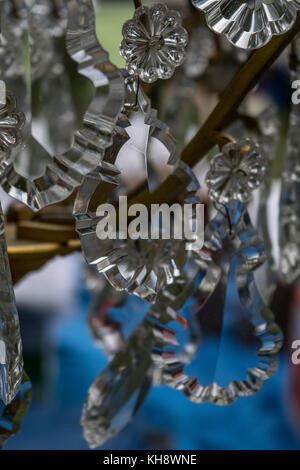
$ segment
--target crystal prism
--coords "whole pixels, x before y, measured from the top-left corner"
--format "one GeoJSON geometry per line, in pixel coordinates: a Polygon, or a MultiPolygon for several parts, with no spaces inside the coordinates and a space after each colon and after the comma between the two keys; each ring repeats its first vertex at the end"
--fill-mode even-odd
{"type": "MultiPolygon", "coordinates": [[[[280,268],[281,273],[284,279],[287,283],[291,283],[300,277],[300,207],[299,203],[300,191],[300,160],[299,155],[300,137],[299,133],[300,119],[300,110],[298,104],[291,104],[285,156],[282,180],[279,219],[280,268]]],[[[300,70],[300,37],[298,33],[295,43],[295,52],[291,58],[291,82],[299,78],[300,70]]]]}
{"type": "Polygon", "coordinates": [[[12,402],[20,387],[23,373],[23,368],[22,347],[19,321],[12,282],[4,230],[4,220],[2,210],[0,205],[0,299],[0,390],[0,399],[7,405],[12,402]]]}
{"type": "Polygon", "coordinates": [[[84,437],[92,448],[100,446],[108,439],[120,432],[131,419],[145,399],[152,383],[153,364],[151,358],[151,350],[153,346],[153,337],[151,333],[151,325],[145,320],[133,333],[122,350],[118,353],[103,371],[99,375],[89,389],[82,416],[82,424],[84,432],[84,437]]]}

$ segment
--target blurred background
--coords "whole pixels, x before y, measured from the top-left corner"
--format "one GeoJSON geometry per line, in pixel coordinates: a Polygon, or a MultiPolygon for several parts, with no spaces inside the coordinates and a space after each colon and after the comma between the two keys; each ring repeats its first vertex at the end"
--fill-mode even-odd
{"type": "MultiPolygon", "coordinates": [[[[83,257],[77,253],[63,258],[55,258],[42,269],[27,276],[18,283],[15,290],[19,311],[23,340],[25,368],[33,383],[33,400],[19,434],[8,441],[5,449],[89,449],[82,436],[80,417],[87,390],[95,378],[108,361],[107,357],[92,340],[86,320],[92,299],[84,281],[85,271],[83,257]]],[[[185,399],[182,393],[163,387],[153,387],[145,402],[130,424],[116,437],[105,443],[104,449],[300,449],[300,368],[291,364],[291,341],[300,338],[300,283],[288,288],[279,284],[274,295],[273,306],[278,320],[286,335],[286,346],[281,355],[279,372],[264,384],[261,391],[252,397],[240,399],[228,407],[218,407],[210,404],[196,405],[185,399]]],[[[230,64],[227,59],[224,72],[213,85],[210,76],[203,74],[200,80],[190,76],[185,79],[177,73],[171,82],[151,90],[152,104],[159,109],[160,116],[171,126],[181,146],[189,140],[215,103],[218,95],[243,58],[236,57],[230,64]],[[174,99],[175,90],[180,96],[174,99]]],[[[215,360],[220,330],[215,327],[214,315],[205,317],[202,325],[205,336],[200,354],[194,359],[193,368],[205,380],[209,380],[211,373],[210,365],[216,360],[221,381],[232,377],[243,378],[247,367],[255,363],[254,346],[238,316],[238,302],[233,288],[231,303],[225,310],[222,333],[222,354],[215,360]]],[[[97,31],[103,45],[110,53],[111,61],[121,67],[125,66],[118,52],[122,36],[121,31],[123,23],[132,16],[134,9],[131,0],[97,1],[97,31]]],[[[255,91],[256,102],[275,102],[284,128],[286,124],[289,104],[289,83],[287,57],[283,55],[265,76],[255,91]]],[[[285,135],[283,130],[278,147],[278,163],[275,167],[270,206],[276,207],[279,195],[280,162],[285,135]]],[[[137,298],[122,299],[122,311],[125,316],[139,311],[139,320],[147,310],[146,305],[137,298]]],[[[190,15],[189,2],[178,1],[178,7],[184,9],[185,15],[190,15]]],[[[276,215],[272,208],[270,218],[273,232],[277,231],[276,215]]],[[[200,179],[206,162],[197,169],[200,179]]],[[[1,192],[1,198],[9,205],[9,198],[1,192]]],[[[220,69],[215,68],[213,74],[218,75],[220,69]]],[[[77,101],[86,101],[81,95],[77,101]]],[[[278,251],[275,239],[274,252],[278,251]]],[[[214,313],[218,311],[217,301],[214,313]]]]}

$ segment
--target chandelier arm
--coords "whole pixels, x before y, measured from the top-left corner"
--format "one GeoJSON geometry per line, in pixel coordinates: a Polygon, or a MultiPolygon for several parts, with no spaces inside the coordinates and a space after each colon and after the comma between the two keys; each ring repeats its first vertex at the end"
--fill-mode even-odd
{"type": "MultiPolygon", "coordinates": [[[[56,256],[66,256],[74,252],[80,252],[80,243],[79,239],[71,239],[66,243],[46,242],[37,242],[17,240],[12,236],[8,236],[7,242],[8,242],[8,254],[10,265],[13,284],[15,284],[23,278],[27,273],[35,271],[39,269],[56,256]]],[[[13,227],[8,227],[8,235],[10,235],[11,229],[13,230],[13,227]]]]}

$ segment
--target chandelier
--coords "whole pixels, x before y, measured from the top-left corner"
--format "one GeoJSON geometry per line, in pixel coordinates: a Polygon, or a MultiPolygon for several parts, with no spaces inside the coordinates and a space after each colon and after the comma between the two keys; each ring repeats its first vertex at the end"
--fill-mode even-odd
{"type": "Polygon", "coordinates": [[[300,3],[296,0],[225,1],[195,0],[161,2],[133,0],[134,14],[123,26],[120,54],[124,61],[123,70],[114,64],[101,44],[101,29],[96,35],[95,14],[98,4],[90,0],[0,0],[0,180],[2,189],[16,201],[5,216],[1,209],[0,352],[1,445],[21,429],[22,420],[30,404],[32,384],[23,367],[21,335],[13,284],[57,255],[64,256],[80,250],[86,262],[83,279],[93,299],[87,318],[92,338],[108,357],[108,363],[91,384],[82,412],[83,436],[91,447],[98,447],[121,431],[143,404],[152,386],[167,385],[199,406],[206,402],[225,406],[256,393],[277,370],[284,337],[269,306],[279,281],[291,286],[300,277],[300,221],[299,110],[296,102],[291,105],[284,145],[278,227],[279,263],[275,263],[269,199],[272,186],[272,170],[277,157],[282,125],[273,100],[261,97],[258,85],[262,77],[284,50],[288,52],[291,86],[300,74],[300,3]],[[225,386],[214,377],[206,384],[192,367],[202,345],[201,321],[214,308],[221,318],[225,315],[233,288],[238,300],[238,313],[247,323],[256,342],[257,364],[247,369],[243,379],[233,377],[225,386]],[[160,217],[155,218],[157,231],[145,234],[142,225],[148,225],[149,212],[161,205],[181,211],[188,206],[191,210],[185,221],[192,230],[192,238],[185,232],[179,236],[176,219],[167,236],[160,217]],[[128,315],[115,321],[110,309],[120,310],[130,295],[147,302],[146,315],[126,334],[128,315]],[[129,218],[124,223],[121,202],[126,203],[129,218]],[[107,218],[111,207],[115,223],[108,225],[107,218]],[[103,310],[103,304],[109,296],[110,304],[103,310]],[[142,208],[149,211],[142,219],[142,208]]]}

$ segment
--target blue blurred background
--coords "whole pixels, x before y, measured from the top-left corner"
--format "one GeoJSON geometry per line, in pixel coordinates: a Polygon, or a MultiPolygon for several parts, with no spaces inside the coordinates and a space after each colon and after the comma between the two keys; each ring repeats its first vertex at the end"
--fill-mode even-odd
{"type": "MultiPolygon", "coordinates": [[[[88,330],[86,319],[90,298],[81,281],[82,262],[78,254],[68,260],[68,267],[74,278],[67,293],[70,299],[64,298],[73,307],[62,315],[51,307],[46,315],[20,305],[19,310],[22,324],[25,355],[25,367],[33,382],[33,402],[24,420],[20,433],[7,442],[5,449],[88,449],[81,433],[80,418],[83,403],[89,386],[107,362],[103,353],[93,343],[88,330]]],[[[291,426],[287,404],[287,387],[288,367],[286,358],[282,353],[280,368],[277,374],[263,385],[262,390],[252,397],[241,399],[228,407],[220,407],[209,404],[197,405],[188,401],[181,392],[164,387],[153,388],[135,418],[119,435],[106,443],[103,449],[286,449],[300,449],[300,442],[291,426]]],[[[244,376],[246,366],[254,363],[253,346],[241,341],[228,326],[232,325],[232,319],[225,320],[222,343],[226,356],[221,365],[223,377],[230,377],[234,374],[244,376]]],[[[208,333],[201,349],[201,355],[197,356],[192,369],[201,371],[202,377],[208,379],[210,373],[209,366],[217,344],[217,337],[208,333]]],[[[45,271],[49,271],[44,276],[59,268],[60,261],[52,261],[45,271]]],[[[137,299],[131,298],[127,307],[131,313],[137,299]]],[[[48,290],[55,293],[55,280],[48,290]]],[[[22,298],[22,289],[17,288],[17,297],[22,298]]],[[[61,300],[57,291],[57,300],[61,300]]]]}

